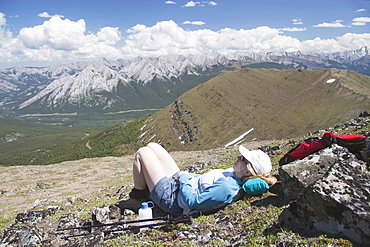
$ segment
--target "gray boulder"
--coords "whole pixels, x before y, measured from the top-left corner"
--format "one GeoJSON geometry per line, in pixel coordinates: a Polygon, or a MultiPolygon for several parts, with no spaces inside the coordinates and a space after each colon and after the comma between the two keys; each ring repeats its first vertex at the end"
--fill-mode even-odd
{"type": "Polygon", "coordinates": [[[322,178],[326,173],[332,164],[336,162],[337,156],[332,154],[331,149],[327,149],[319,152],[320,154],[310,156],[302,160],[298,160],[289,164],[283,166],[279,169],[279,173],[280,181],[282,181],[282,193],[286,200],[296,200],[300,192],[311,184],[322,178]]]}
{"type": "Polygon", "coordinates": [[[31,228],[25,225],[13,225],[5,229],[3,234],[0,246],[17,246],[20,241],[21,240],[23,235],[31,228]]]}
{"type": "Polygon", "coordinates": [[[370,242],[370,176],[368,171],[365,171],[363,162],[356,159],[356,157],[347,151],[347,149],[336,146],[333,148],[323,150],[320,154],[312,155],[303,160],[294,162],[280,168],[279,173],[282,181],[284,194],[288,200],[293,200],[280,216],[280,223],[285,226],[308,235],[323,234],[334,237],[339,237],[348,239],[354,243],[369,246],[370,242]]]}
{"type": "Polygon", "coordinates": [[[48,207],[47,209],[43,210],[36,210],[28,211],[24,213],[19,213],[16,217],[16,223],[21,223],[30,225],[34,225],[40,222],[45,218],[49,216],[54,215],[59,209],[60,211],[60,207],[48,207]]]}

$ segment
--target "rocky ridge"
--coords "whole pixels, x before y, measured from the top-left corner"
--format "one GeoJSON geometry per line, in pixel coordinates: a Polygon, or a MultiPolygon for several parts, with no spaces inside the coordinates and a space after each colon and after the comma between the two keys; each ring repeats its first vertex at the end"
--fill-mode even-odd
{"type": "MultiPolygon", "coordinates": [[[[82,204],[88,203],[85,198],[69,199],[61,205],[45,205],[42,200],[34,203],[35,207],[17,215],[14,223],[0,232],[1,246],[72,246],[100,246],[155,245],[180,246],[185,244],[197,246],[212,246],[216,245],[229,246],[243,246],[267,244],[271,246],[305,246],[309,245],[346,246],[363,246],[369,238],[368,233],[370,218],[366,203],[369,199],[369,173],[364,162],[358,160],[345,149],[334,145],[304,159],[279,168],[274,165],[274,172],[281,182],[271,188],[269,193],[255,197],[247,197],[211,215],[194,218],[192,224],[167,225],[134,233],[133,231],[120,231],[102,235],[102,230],[118,229],[122,226],[114,226],[95,230],[92,234],[81,230],[69,230],[63,233],[55,231],[58,227],[70,227],[117,221],[114,207],[103,205],[91,208],[90,216],[80,220],[79,214],[82,204]],[[88,235],[78,237],[64,238],[66,235],[83,234],[88,235]]],[[[278,145],[265,145],[260,148],[268,152],[274,162],[282,156],[285,151],[310,136],[319,136],[326,131],[351,133],[355,132],[369,136],[370,117],[366,116],[338,125],[331,129],[310,133],[298,140],[281,141],[278,145]]],[[[223,159],[216,161],[194,162],[182,169],[198,172],[203,171],[219,166],[233,156],[226,149],[215,151],[222,153],[223,159]]],[[[106,198],[127,197],[128,187],[123,187],[114,193],[106,194],[106,198]]],[[[125,211],[125,219],[136,218],[130,212],[125,211]]],[[[156,215],[161,215],[161,211],[156,211],[156,215]]],[[[197,159],[203,155],[198,153],[197,159]]]]}

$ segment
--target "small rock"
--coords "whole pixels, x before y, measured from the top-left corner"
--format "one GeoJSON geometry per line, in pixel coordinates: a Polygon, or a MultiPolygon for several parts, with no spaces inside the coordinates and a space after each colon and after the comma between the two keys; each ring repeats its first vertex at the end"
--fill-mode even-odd
{"type": "Polygon", "coordinates": [[[42,241],[43,240],[41,235],[37,228],[31,227],[22,235],[18,247],[35,247],[40,246],[40,244],[42,241]]]}
{"type": "Polygon", "coordinates": [[[16,216],[16,223],[21,223],[30,225],[34,225],[40,222],[45,218],[48,216],[55,214],[55,212],[59,209],[54,207],[55,208],[49,208],[45,210],[29,211],[25,213],[21,213],[16,216]]]}
{"type": "Polygon", "coordinates": [[[112,221],[111,222],[110,212],[111,214],[110,206],[103,205],[105,206],[95,207],[94,207],[91,209],[92,213],[93,221],[97,223],[98,225],[99,223],[102,224],[111,223],[112,221]]]}
{"type": "Polygon", "coordinates": [[[37,183],[36,188],[41,189],[46,189],[50,187],[50,185],[45,183],[37,183]]]}
{"type": "Polygon", "coordinates": [[[37,199],[33,204],[32,208],[35,208],[43,206],[47,204],[48,204],[48,199],[37,199]]]}
{"type": "Polygon", "coordinates": [[[78,218],[76,214],[65,214],[61,216],[57,223],[57,229],[67,228],[79,226],[79,222],[78,218]]]}

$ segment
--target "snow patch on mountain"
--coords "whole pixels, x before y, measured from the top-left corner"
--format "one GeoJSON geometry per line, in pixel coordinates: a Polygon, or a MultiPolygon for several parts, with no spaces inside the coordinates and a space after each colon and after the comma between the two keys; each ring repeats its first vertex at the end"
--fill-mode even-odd
{"type": "Polygon", "coordinates": [[[336,81],[336,79],[330,79],[325,82],[329,84],[330,84],[336,81]]]}

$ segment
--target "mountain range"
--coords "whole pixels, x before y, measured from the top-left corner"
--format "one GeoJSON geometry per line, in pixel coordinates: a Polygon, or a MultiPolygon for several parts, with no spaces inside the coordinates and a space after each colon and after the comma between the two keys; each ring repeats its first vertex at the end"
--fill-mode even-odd
{"type": "Polygon", "coordinates": [[[370,76],[370,59],[368,47],[364,47],[358,50],[334,53],[329,55],[294,52],[244,53],[239,52],[223,55],[215,52],[204,55],[172,56],[153,58],[139,58],[132,60],[120,60],[114,61],[105,59],[87,62],[67,63],[45,68],[35,68],[17,67],[0,70],[0,113],[18,116],[23,114],[68,113],[77,113],[81,114],[92,112],[107,113],[147,109],[157,110],[163,108],[171,103],[188,90],[226,71],[231,71],[243,68],[275,68],[287,70],[314,70],[328,68],[348,69],[356,71],[370,76]]]}

